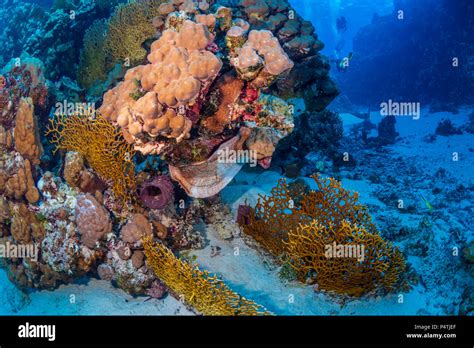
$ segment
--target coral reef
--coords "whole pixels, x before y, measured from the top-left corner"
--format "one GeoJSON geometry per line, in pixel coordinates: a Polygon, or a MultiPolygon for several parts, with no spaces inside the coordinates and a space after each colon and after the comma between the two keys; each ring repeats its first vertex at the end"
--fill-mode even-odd
{"type": "MultiPolygon", "coordinates": [[[[279,141],[293,131],[292,107],[283,100],[271,95],[263,95],[260,90],[297,93],[296,78],[288,79],[295,65],[292,59],[322,59],[317,52],[322,46],[315,36],[312,26],[297,15],[290,20],[282,13],[291,9],[286,1],[271,5],[264,3],[262,17],[254,18],[245,2],[227,6],[208,6],[207,2],[183,1],[169,1],[161,4],[152,22],[157,30],[158,39],[152,43],[147,58],[150,63],[127,70],[124,81],[104,94],[104,101],[100,109],[101,114],[121,129],[128,142],[144,155],[157,154],[169,164],[171,177],[178,182],[190,196],[201,198],[213,196],[227,185],[242,167],[241,163],[221,163],[230,161],[218,160],[219,154],[242,150],[257,154],[258,163],[265,168],[270,168],[272,156],[279,141]],[[264,20],[267,16],[276,21],[273,27],[265,28],[264,20]],[[242,11],[233,11],[232,7],[236,7],[242,11]]],[[[306,79],[302,86],[324,79],[319,88],[332,84],[326,74],[329,66],[322,65],[317,75],[306,79]]],[[[322,110],[337,92],[326,90],[326,96],[319,90],[322,110]]]]}
{"type": "Polygon", "coordinates": [[[79,189],[79,191],[93,194],[97,191],[101,192],[107,187],[97,176],[93,171],[87,168],[83,156],[79,153],[74,151],[70,151],[65,154],[64,162],[63,175],[64,179],[68,185],[79,189]]]}
{"type": "Polygon", "coordinates": [[[56,115],[51,119],[50,126],[46,134],[51,137],[51,142],[56,146],[56,150],[62,149],[79,152],[82,155],[93,170],[107,183],[112,186],[114,195],[116,199],[125,202],[131,199],[134,194],[135,186],[135,182],[134,165],[132,160],[133,154],[133,149],[123,139],[120,131],[112,125],[100,115],[92,119],[86,116],[80,115],[64,116],[66,115],[56,115]]]}
{"type": "Polygon", "coordinates": [[[159,278],[165,283],[168,288],[175,296],[182,297],[185,302],[199,312],[205,315],[242,315],[246,316],[257,315],[269,315],[271,314],[263,307],[239,295],[226,286],[222,280],[204,271],[181,260],[174,255],[171,250],[160,243],[154,243],[151,237],[145,237],[143,240],[147,262],[159,278]]]}

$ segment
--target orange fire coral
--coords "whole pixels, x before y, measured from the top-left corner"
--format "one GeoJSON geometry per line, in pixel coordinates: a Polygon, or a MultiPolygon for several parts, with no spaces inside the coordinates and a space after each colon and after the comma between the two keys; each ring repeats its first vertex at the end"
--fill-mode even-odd
{"type": "Polygon", "coordinates": [[[159,14],[158,9],[163,0],[135,0],[118,5],[111,17],[107,20],[96,20],[85,33],[81,58],[77,75],[79,81],[83,87],[90,88],[96,82],[106,80],[107,74],[118,63],[124,65],[133,67],[141,63],[146,56],[147,51],[142,47],[146,40],[153,38],[156,30],[152,24],[152,19],[159,14]]]}
{"type": "Polygon", "coordinates": [[[376,228],[372,221],[366,207],[358,202],[358,193],[347,190],[343,188],[340,182],[332,178],[324,178],[317,174],[310,176],[318,186],[317,192],[313,190],[308,193],[303,195],[301,200],[303,215],[308,219],[315,219],[325,226],[332,222],[337,228],[345,220],[349,222],[364,227],[369,233],[376,233],[376,228]]]}
{"type": "Polygon", "coordinates": [[[404,259],[400,251],[389,243],[383,240],[379,234],[367,232],[365,228],[350,223],[344,220],[337,226],[331,222],[325,225],[314,219],[310,224],[302,225],[294,231],[289,232],[287,244],[285,243],[291,267],[295,270],[299,280],[305,282],[308,277],[315,275],[319,289],[357,297],[375,290],[392,291],[405,267],[404,259]],[[338,253],[332,249],[332,255],[327,255],[328,247],[339,246],[338,253]]]}
{"type": "Polygon", "coordinates": [[[245,233],[251,236],[266,249],[276,256],[281,255],[285,250],[284,242],[288,237],[288,232],[297,227],[302,220],[301,210],[296,208],[290,194],[286,180],[280,179],[277,186],[272,189],[270,196],[264,196],[260,195],[255,208],[250,210],[248,218],[248,223],[242,226],[245,233]]]}
{"type": "Polygon", "coordinates": [[[203,271],[196,267],[177,258],[172,251],[160,243],[153,243],[152,237],[146,236],[143,241],[148,266],[151,267],[159,279],[163,281],[172,292],[177,296],[183,298],[186,303],[205,315],[221,315],[228,316],[241,315],[245,316],[260,315],[272,315],[265,308],[252,301],[245,298],[234,292],[228,287],[215,275],[211,276],[208,271],[203,271]]]}
{"type": "Polygon", "coordinates": [[[124,201],[130,200],[135,190],[135,180],[134,165],[132,159],[134,152],[132,146],[126,143],[121,134],[120,130],[112,125],[99,114],[94,119],[83,115],[64,116],[66,115],[56,115],[52,120],[46,134],[51,136],[51,142],[56,145],[56,150],[63,149],[78,152],[83,156],[93,170],[106,182],[112,186],[115,197],[124,201]]]}
{"type": "Polygon", "coordinates": [[[145,41],[153,37],[155,33],[155,29],[152,24],[153,18],[159,14],[159,5],[164,1],[160,0],[138,0],[119,5],[110,19],[109,18],[107,36],[105,42],[105,50],[110,53],[113,64],[118,62],[123,63],[127,58],[130,62],[130,66],[134,66],[140,63],[146,56],[147,52],[142,46],[145,41]]]}

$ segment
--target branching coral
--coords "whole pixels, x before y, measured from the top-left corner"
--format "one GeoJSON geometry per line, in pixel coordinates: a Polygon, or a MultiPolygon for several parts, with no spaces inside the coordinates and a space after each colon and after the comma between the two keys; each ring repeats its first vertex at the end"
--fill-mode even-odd
{"type": "Polygon", "coordinates": [[[274,255],[278,256],[284,253],[286,249],[284,243],[288,237],[288,232],[296,228],[301,221],[302,217],[300,209],[296,208],[289,191],[287,183],[284,179],[280,179],[278,185],[271,190],[271,194],[267,196],[260,195],[255,208],[247,210],[245,216],[242,216],[242,227],[245,233],[251,236],[265,248],[274,255]]]}
{"type": "Polygon", "coordinates": [[[260,315],[269,315],[271,314],[262,306],[237,294],[224,284],[224,282],[215,275],[211,275],[208,271],[203,271],[196,267],[177,258],[170,250],[160,243],[153,243],[152,237],[143,237],[143,243],[147,259],[147,263],[153,270],[159,279],[163,281],[174,294],[179,297],[183,296],[186,303],[205,315],[241,315],[245,316],[260,315]]]}
{"type": "Polygon", "coordinates": [[[341,295],[345,294],[357,297],[375,290],[381,290],[389,292],[394,290],[400,276],[405,269],[404,259],[400,251],[388,242],[384,241],[379,234],[369,232],[364,228],[343,220],[338,227],[331,222],[326,225],[314,220],[310,223],[299,227],[289,233],[286,248],[290,260],[290,264],[296,272],[298,279],[304,283],[308,277],[315,275],[319,289],[334,292],[341,295]],[[326,254],[328,246],[350,246],[354,248],[363,248],[363,255],[360,260],[354,255],[334,255],[330,257],[326,254]]]}
{"type": "Polygon", "coordinates": [[[56,150],[61,149],[75,151],[81,154],[92,168],[104,181],[112,186],[115,197],[124,201],[130,200],[135,190],[135,177],[134,166],[132,158],[134,153],[132,147],[125,142],[121,134],[121,131],[111,124],[100,115],[93,119],[85,116],[77,115],[68,116],[60,115],[56,115],[51,121],[46,134],[51,136],[51,142],[56,145],[56,150]]]}
{"type": "Polygon", "coordinates": [[[281,179],[276,187],[272,189],[270,196],[260,196],[255,208],[240,208],[239,222],[245,233],[252,237],[275,256],[285,255],[297,273],[300,281],[304,281],[315,274],[319,288],[353,296],[360,296],[375,290],[391,291],[398,288],[397,284],[406,266],[401,252],[382,239],[371,219],[366,207],[358,202],[358,195],[343,188],[339,182],[331,178],[323,178],[318,175],[311,176],[318,187],[317,191],[302,192],[300,197],[292,197],[286,181],[281,179]],[[363,261],[356,258],[326,258],[325,247],[332,244],[363,246],[363,261]]]}
{"type": "Polygon", "coordinates": [[[141,63],[145,59],[147,52],[143,46],[146,40],[153,38],[155,33],[155,29],[152,24],[152,20],[158,13],[159,5],[164,1],[160,0],[137,0],[118,5],[111,17],[107,20],[97,20],[89,27],[84,36],[83,45],[80,63],[77,75],[79,81],[83,87],[88,88],[93,86],[94,82],[105,80],[109,71],[118,63],[124,66],[135,66],[141,63]]]}
{"type": "Polygon", "coordinates": [[[155,30],[152,24],[152,19],[159,14],[159,5],[164,1],[160,0],[138,0],[119,5],[110,19],[109,18],[107,36],[105,42],[105,48],[109,54],[113,63],[119,62],[123,62],[128,59],[132,66],[139,64],[145,58],[147,53],[143,46],[144,42],[148,39],[152,38],[155,33],[155,30]]]}
{"type": "Polygon", "coordinates": [[[376,233],[376,227],[372,222],[367,210],[367,207],[358,202],[358,193],[347,190],[343,188],[340,182],[332,178],[324,178],[317,174],[312,176],[318,187],[317,191],[312,190],[308,193],[303,195],[301,202],[303,215],[308,222],[308,219],[316,219],[320,223],[326,226],[333,223],[337,229],[344,221],[364,227],[369,233],[376,233]]]}

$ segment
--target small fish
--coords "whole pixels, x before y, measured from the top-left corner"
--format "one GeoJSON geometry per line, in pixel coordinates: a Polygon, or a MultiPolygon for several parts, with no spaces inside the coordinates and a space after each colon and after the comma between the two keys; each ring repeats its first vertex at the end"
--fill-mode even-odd
{"type": "Polygon", "coordinates": [[[426,206],[429,210],[431,213],[433,210],[433,206],[428,202],[430,201],[426,200],[424,196],[422,195],[424,194],[420,194],[420,195],[426,206]]]}

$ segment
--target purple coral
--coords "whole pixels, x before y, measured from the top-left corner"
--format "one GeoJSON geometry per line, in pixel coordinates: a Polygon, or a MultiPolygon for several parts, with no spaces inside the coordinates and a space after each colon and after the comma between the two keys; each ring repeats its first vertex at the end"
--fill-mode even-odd
{"type": "Polygon", "coordinates": [[[174,190],[173,186],[169,177],[165,175],[159,175],[148,181],[142,184],[139,190],[139,195],[142,201],[148,208],[155,209],[161,209],[165,207],[174,197],[174,190]]]}
{"type": "Polygon", "coordinates": [[[244,226],[249,224],[250,223],[249,219],[251,214],[252,214],[252,209],[250,206],[246,205],[239,205],[237,213],[237,222],[240,226],[244,226]]]}

